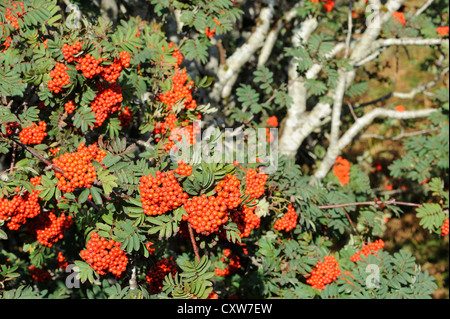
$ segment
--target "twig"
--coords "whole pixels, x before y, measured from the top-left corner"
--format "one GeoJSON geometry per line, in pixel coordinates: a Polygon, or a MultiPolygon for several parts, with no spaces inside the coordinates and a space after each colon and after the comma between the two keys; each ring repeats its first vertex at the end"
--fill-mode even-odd
{"type": "Polygon", "coordinates": [[[65,171],[56,166],[48,160],[46,159],[35,151],[33,148],[29,147],[18,141],[14,138],[10,136],[11,137],[7,137],[15,143],[19,145],[23,148],[29,152],[38,159],[42,162],[46,164],[49,168],[54,170],[54,171],[64,175],[65,173],[65,171]]]}
{"type": "Polygon", "coordinates": [[[195,240],[192,228],[190,224],[188,222],[188,229],[191,241],[193,247],[194,253],[196,257],[198,262],[200,262],[200,257],[198,251],[198,249],[195,240]]]}
{"type": "Polygon", "coordinates": [[[354,120],[356,121],[358,118],[355,112],[351,103],[349,102],[347,102],[347,104],[349,108],[354,120]]]}
{"type": "Polygon", "coordinates": [[[226,61],[225,50],[221,41],[220,40],[216,42],[216,46],[219,52],[219,65],[222,66],[226,64],[226,61]]]}
{"type": "Polygon", "coordinates": [[[419,16],[421,14],[432,4],[434,0],[428,0],[415,14],[415,16],[419,16]]]}
{"type": "Polygon", "coordinates": [[[320,209],[324,209],[339,208],[351,206],[372,206],[391,205],[407,206],[414,207],[420,207],[423,205],[421,204],[414,203],[408,202],[399,202],[394,199],[383,202],[382,200],[372,201],[361,202],[345,203],[341,204],[323,205],[319,205],[318,208],[320,209]]]}
{"type": "Polygon", "coordinates": [[[85,201],[98,212],[101,213],[101,210],[92,200],[88,199],[85,201]]]}
{"type": "Polygon", "coordinates": [[[350,224],[354,231],[357,235],[360,235],[356,228],[355,227],[349,215],[345,209],[345,208],[342,207],[342,209],[346,215],[347,218],[350,223],[350,224]]]}
{"type": "Polygon", "coordinates": [[[311,183],[315,183],[321,181],[327,174],[333,165],[336,158],[331,156],[337,154],[345,148],[359,134],[361,130],[369,125],[377,118],[390,118],[402,120],[405,119],[410,119],[423,118],[428,116],[432,113],[437,111],[437,109],[424,109],[413,111],[407,111],[401,112],[394,110],[390,110],[383,108],[376,108],[359,118],[355,122],[341,137],[338,141],[337,145],[333,145],[334,150],[337,150],[334,154],[330,153],[330,156],[326,156],[317,170],[314,174],[313,179],[311,179],[311,183]]]}
{"type": "Polygon", "coordinates": [[[385,140],[399,140],[403,138],[408,137],[425,134],[431,133],[439,130],[437,129],[439,128],[431,128],[433,129],[429,129],[411,132],[407,133],[403,133],[390,137],[373,134],[365,134],[361,135],[360,139],[371,138],[385,140]]]}
{"type": "Polygon", "coordinates": [[[350,48],[350,41],[351,43],[353,25],[352,20],[352,16],[353,0],[350,0],[349,4],[348,15],[348,31],[346,40],[345,57],[346,58],[348,58],[348,56],[350,48]]]}
{"type": "Polygon", "coordinates": [[[14,143],[13,146],[11,160],[10,170],[12,173],[15,165],[15,161],[17,149],[17,144],[14,143]]]}

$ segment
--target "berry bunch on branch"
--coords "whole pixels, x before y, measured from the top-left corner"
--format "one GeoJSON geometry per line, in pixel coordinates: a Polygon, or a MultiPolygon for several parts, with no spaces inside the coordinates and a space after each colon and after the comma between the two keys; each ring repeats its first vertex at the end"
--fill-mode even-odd
{"type": "Polygon", "coordinates": [[[76,152],[70,153],[64,153],[58,157],[53,159],[53,164],[65,173],[56,172],[55,175],[58,180],[57,186],[62,192],[70,193],[79,188],[90,188],[96,179],[97,177],[96,170],[92,162],[94,161],[101,163],[106,154],[105,150],[99,150],[97,144],[86,147],[84,143],[81,143],[78,147],[76,152]]]}

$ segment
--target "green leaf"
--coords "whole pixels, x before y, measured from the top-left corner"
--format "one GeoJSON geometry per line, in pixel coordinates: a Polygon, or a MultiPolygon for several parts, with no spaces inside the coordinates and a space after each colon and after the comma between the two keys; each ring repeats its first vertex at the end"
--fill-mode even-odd
{"type": "Polygon", "coordinates": [[[83,190],[78,197],[78,202],[81,203],[85,203],[87,200],[90,193],[90,189],[88,188],[87,188],[83,190]]]}
{"type": "Polygon", "coordinates": [[[91,187],[90,189],[90,193],[92,196],[94,203],[98,205],[102,205],[103,203],[102,197],[101,196],[101,192],[99,188],[95,187],[91,187]]]}

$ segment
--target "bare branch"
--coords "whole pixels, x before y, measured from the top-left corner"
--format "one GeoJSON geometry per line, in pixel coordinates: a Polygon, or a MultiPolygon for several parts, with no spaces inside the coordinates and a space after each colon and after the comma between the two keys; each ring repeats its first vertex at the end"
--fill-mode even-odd
{"type": "Polygon", "coordinates": [[[274,13],[274,5],[277,0],[269,0],[269,5],[261,10],[260,14],[257,20],[260,21],[255,30],[250,36],[245,44],[238,48],[231,56],[226,59],[226,64],[220,66],[218,72],[217,71],[218,78],[210,95],[213,100],[218,101],[222,98],[227,98],[231,92],[231,88],[234,84],[241,69],[245,65],[258,49],[260,49],[263,45],[270,28],[270,24],[274,13]]]}
{"type": "Polygon", "coordinates": [[[324,209],[339,208],[353,206],[374,206],[379,207],[383,205],[394,205],[405,206],[416,207],[420,207],[423,205],[421,204],[406,202],[401,202],[397,201],[394,199],[383,202],[383,201],[380,200],[363,202],[343,203],[344,204],[321,205],[317,208],[324,209]]]}
{"type": "Polygon", "coordinates": [[[427,90],[433,87],[437,82],[440,76],[442,76],[448,73],[449,71],[449,67],[446,67],[444,70],[431,81],[425,84],[419,86],[415,88],[408,92],[402,93],[404,92],[393,92],[393,96],[398,98],[407,99],[412,99],[418,94],[422,93],[427,94],[426,90],[427,90]]]}
{"type": "Polygon", "coordinates": [[[14,138],[10,136],[11,137],[7,137],[10,139],[15,143],[19,145],[30,153],[39,160],[47,165],[48,165],[48,167],[56,172],[57,172],[64,175],[65,174],[64,170],[63,170],[56,166],[48,160],[46,159],[35,151],[33,148],[29,147],[18,141],[14,138]]]}
{"type": "Polygon", "coordinates": [[[422,38],[391,38],[387,39],[380,39],[376,41],[372,44],[372,50],[375,50],[379,48],[384,47],[398,45],[412,45],[421,46],[436,45],[449,44],[449,39],[441,38],[432,38],[428,39],[422,38]]]}
{"type": "Polygon", "coordinates": [[[348,15],[348,28],[346,40],[346,44],[345,53],[344,57],[347,58],[349,53],[351,38],[352,38],[353,26],[352,16],[353,0],[350,0],[349,4],[348,15]]]}
{"type": "Polygon", "coordinates": [[[388,110],[384,108],[376,108],[357,120],[342,136],[339,140],[337,144],[332,147],[333,152],[328,152],[317,171],[315,173],[310,183],[315,183],[322,180],[328,173],[334,164],[335,159],[344,148],[351,143],[351,142],[360,132],[363,129],[373,122],[377,118],[409,119],[421,118],[426,117],[432,113],[438,111],[435,109],[426,109],[414,111],[406,111],[402,112],[394,110],[388,110]]]}
{"type": "Polygon", "coordinates": [[[286,12],[282,18],[277,21],[275,25],[270,31],[267,36],[258,58],[258,65],[264,65],[269,58],[277,39],[278,39],[279,33],[285,24],[289,22],[296,17],[297,8],[303,5],[303,1],[300,1],[290,10],[286,12]]]}
{"type": "MultiPolygon", "coordinates": [[[[281,130],[279,145],[280,153],[289,156],[294,156],[306,137],[322,124],[322,119],[331,114],[331,104],[319,102],[308,114],[300,113],[302,120],[292,121],[296,125],[287,125],[289,119],[287,116],[283,124],[286,123],[281,130]]],[[[350,58],[350,64],[355,65],[357,62],[365,59],[370,55],[373,42],[379,37],[381,30],[381,25],[391,18],[391,15],[400,8],[405,0],[390,0],[385,4],[386,11],[380,14],[378,21],[380,23],[369,26],[358,40],[353,48],[350,58]]],[[[345,91],[351,84],[355,77],[355,70],[346,72],[345,91]]],[[[380,0],[371,0],[371,4],[377,5],[381,8],[380,0]]],[[[334,97],[333,91],[326,94],[331,97],[334,97]]]]}
{"type": "Polygon", "coordinates": [[[397,135],[389,137],[390,136],[383,136],[375,134],[365,134],[361,135],[360,139],[366,139],[371,138],[385,140],[399,140],[408,137],[426,134],[434,132],[438,130],[437,128],[432,128],[434,129],[428,129],[405,133],[401,133],[397,135]]]}
{"type": "Polygon", "coordinates": [[[188,225],[188,229],[191,241],[193,247],[194,253],[196,257],[198,262],[200,262],[201,259],[200,258],[198,250],[195,239],[193,231],[191,226],[189,222],[188,225]]]}
{"type": "Polygon", "coordinates": [[[421,14],[432,4],[434,0],[428,0],[415,14],[415,16],[419,16],[421,14]]]}

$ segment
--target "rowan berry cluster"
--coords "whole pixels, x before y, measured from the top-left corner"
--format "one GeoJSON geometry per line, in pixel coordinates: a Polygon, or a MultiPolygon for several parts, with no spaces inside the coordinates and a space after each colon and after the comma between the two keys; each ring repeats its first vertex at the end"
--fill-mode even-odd
{"type": "Polygon", "coordinates": [[[78,41],[77,42],[71,45],[69,45],[66,43],[63,44],[62,52],[63,54],[64,59],[69,63],[78,60],[75,56],[76,55],[81,51],[83,42],[82,43],[78,41]]]}
{"type": "Polygon", "coordinates": [[[273,142],[274,138],[273,134],[271,133],[269,128],[265,128],[267,129],[264,131],[266,131],[267,141],[268,142],[270,143],[273,142]]]}
{"type": "Polygon", "coordinates": [[[254,198],[259,198],[264,194],[265,190],[265,185],[268,178],[268,175],[262,172],[257,173],[254,169],[251,168],[247,171],[245,180],[246,182],[246,189],[245,193],[249,195],[254,198]]]}
{"type": "MultiPolygon", "coordinates": [[[[11,8],[9,7],[4,8],[6,9],[5,19],[9,21],[10,25],[14,28],[18,30],[20,28],[18,22],[19,18],[22,18],[25,13],[25,9],[22,1],[17,3],[9,3],[13,6],[11,8]],[[21,13],[18,9],[17,11],[17,6],[21,6],[20,7],[22,11],[21,13]]],[[[5,3],[7,3],[6,0],[5,3]]]]}
{"type": "Polygon", "coordinates": [[[254,212],[257,206],[251,207],[244,205],[242,210],[234,210],[230,213],[230,217],[233,222],[237,224],[238,229],[240,233],[240,238],[248,237],[253,229],[256,229],[260,227],[260,223],[261,219],[254,212]]]}
{"type": "MultiPolygon", "coordinates": [[[[218,267],[215,268],[215,274],[219,276],[224,277],[228,275],[232,275],[233,274],[243,266],[240,263],[240,257],[237,255],[230,256],[229,252],[227,256],[226,254],[226,258],[229,259],[228,265],[223,269],[221,269],[218,267]]],[[[225,262],[225,258],[222,258],[222,261],[225,262]]]]}
{"type": "Polygon", "coordinates": [[[176,173],[179,175],[186,176],[190,176],[192,173],[192,166],[190,165],[185,164],[183,161],[178,161],[178,168],[175,169],[175,173],[176,173]]]}
{"type": "Polygon", "coordinates": [[[183,216],[183,220],[187,220],[196,231],[205,235],[209,235],[209,234],[219,230],[219,226],[228,221],[227,206],[223,203],[221,198],[217,198],[213,196],[207,197],[204,193],[201,197],[195,196],[183,206],[189,215],[187,216],[183,216]]]}
{"type": "Polygon", "coordinates": [[[185,68],[181,70],[176,70],[174,74],[171,77],[172,85],[172,89],[169,91],[161,94],[156,98],[162,102],[166,105],[167,110],[171,110],[174,105],[180,100],[184,99],[184,108],[189,109],[196,109],[197,105],[196,101],[192,97],[192,93],[194,81],[189,81],[189,79],[185,68]]]}
{"type": "Polygon", "coordinates": [[[298,214],[297,216],[296,211],[292,204],[290,204],[289,203],[287,212],[284,214],[282,218],[275,221],[274,228],[280,231],[283,230],[287,232],[292,230],[293,229],[297,226],[298,214]]]}
{"type": "Polygon", "coordinates": [[[170,113],[169,115],[165,117],[165,122],[164,122],[169,129],[172,130],[175,128],[176,128],[178,119],[176,115],[174,113],[170,113]]]}
{"type": "Polygon", "coordinates": [[[361,250],[350,257],[350,261],[357,262],[358,260],[362,260],[361,255],[362,255],[366,256],[370,254],[375,255],[375,252],[381,249],[385,246],[385,244],[383,240],[379,239],[372,243],[368,243],[368,244],[363,246],[361,250]]]}
{"type": "MultiPolygon", "coordinates": [[[[15,195],[11,201],[5,198],[0,198],[0,220],[8,221],[7,226],[10,230],[16,230],[20,228],[20,226],[26,223],[27,219],[31,219],[37,216],[41,213],[41,208],[39,202],[39,193],[42,191],[35,190],[30,193],[27,191],[22,195],[15,195]]],[[[39,185],[41,179],[40,177],[36,177],[29,180],[35,186],[39,185]]]]}
{"type": "Polygon", "coordinates": [[[57,257],[57,263],[58,267],[62,269],[66,269],[66,268],[69,264],[65,257],[61,251],[59,251],[57,257]]]}
{"type": "Polygon", "coordinates": [[[437,28],[436,31],[438,34],[444,36],[449,34],[449,26],[441,26],[437,28]]]}
{"type": "Polygon", "coordinates": [[[56,155],[61,151],[61,147],[58,147],[54,149],[52,148],[50,148],[49,151],[52,155],[56,155]]]}
{"type": "Polygon", "coordinates": [[[204,194],[200,196],[195,196],[184,204],[184,208],[188,214],[183,216],[183,220],[187,220],[196,231],[198,233],[208,235],[219,230],[219,226],[228,221],[228,210],[231,210],[239,206],[241,202],[240,183],[236,176],[229,174],[222,180],[219,183],[215,188],[217,195],[208,197],[204,194]]]}
{"type": "MultiPolygon", "coordinates": [[[[155,125],[154,129],[152,133],[157,136],[158,134],[160,135],[164,135],[167,131],[167,124],[164,122],[156,122],[155,125]]],[[[160,138],[158,137],[154,140],[158,143],[160,140],[160,138]]]]}
{"type": "Polygon", "coordinates": [[[276,116],[272,116],[267,119],[267,124],[270,126],[274,127],[278,127],[278,120],[276,116]]]}
{"type": "MultiPolygon", "coordinates": [[[[165,117],[164,122],[160,122],[160,121],[156,122],[154,128],[153,133],[155,136],[159,135],[161,136],[165,134],[168,130],[168,129],[172,130],[176,128],[178,119],[176,115],[174,113],[170,113],[169,115],[165,117]]],[[[160,139],[158,136],[156,139],[155,137],[155,141],[159,143],[160,139]]],[[[171,147],[167,148],[170,149],[170,148],[171,147]]]]}
{"type": "Polygon", "coordinates": [[[119,53],[119,57],[114,59],[109,65],[101,65],[108,60],[101,57],[97,59],[89,53],[82,56],[76,57],[76,55],[81,51],[83,43],[78,41],[72,45],[64,44],[62,50],[64,58],[68,63],[77,62],[75,69],[82,72],[86,78],[91,79],[98,75],[108,82],[115,83],[120,75],[122,70],[130,66],[131,56],[126,50],[119,53]]]}
{"type": "Polygon", "coordinates": [[[350,175],[350,162],[340,156],[338,156],[333,167],[333,170],[335,175],[343,186],[349,183],[350,175]]]}
{"type": "Polygon", "coordinates": [[[183,192],[183,188],[179,184],[175,176],[174,175],[174,171],[163,172],[157,171],[154,178],[151,174],[147,176],[142,176],[140,179],[140,183],[139,187],[141,195],[140,199],[144,210],[145,214],[150,216],[155,215],[160,215],[177,208],[183,205],[187,200],[189,196],[188,194],[183,192]]]}
{"type": "Polygon", "coordinates": [[[111,239],[109,240],[103,237],[99,237],[98,233],[91,233],[89,241],[87,243],[86,249],[81,251],[80,254],[81,258],[87,262],[99,275],[106,275],[108,271],[117,277],[121,275],[126,269],[128,261],[128,258],[123,250],[120,249],[121,244],[111,239]]]}
{"type": "Polygon", "coordinates": [[[81,71],[86,78],[90,79],[97,75],[98,75],[103,71],[103,67],[100,65],[103,61],[107,60],[102,58],[96,59],[93,55],[89,54],[86,54],[85,56],[77,58],[75,61],[79,63],[75,66],[76,70],[81,71]]]}
{"type": "Polygon", "coordinates": [[[406,20],[403,12],[402,12],[397,11],[392,14],[392,18],[394,19],[394,22],[399,23],[402,25],[404,25],[406,22],[406,20]]]}
{"type": "Polygon", "coordinates": [[[154,243],[150,241],[144,245],[146,246],[146,247],[150,254],[151,254],[156,250],[155,248],[151,248],[151,247],[154,243]]]}
{"type": "Polygon", "coordinates": [[[55,172],[55,175],[58,179],[57,185],[60,190],[67,193],[73,192],[77,188],[90,188],[95,180],[97,176],[95,169],[91,161],[96,161],[100,163],[106,155],[105,150],[99,150],[96,143],[88,147],[87,148],[83,142],[78,147],[76,152],[63,154],[57,158],[53,159],[53,164],[60,169],[64,171],[64,175],[59,172],[55,172]]]}
{"type": "Polygon", "coordinates": [[[28,229],[32,236],[36,238],[41,245],[48,247],[52,247],[54,243],[58,242],[64,235],[64,230],[68,229],[73,223],[72,216],[68,215],[67,218],[63,212],[58,218],[53,212],[43,212],[38,216],[27,224],[28,229]]]}
{"type": "Polygon", "coordinates": [[[395,107],[395,111],[402,112],[404,112],[406,110],[404,106],[402,105],[398,105],[395,107]]]}
{"type": "Polygon", "coordinates": [[[172,55],[173,58],[177,59],[177,60],[176,64],[174,68],[176,69],[180,68],[179,67],[182,63],[184,59],[182,54],[175,45],[174,43],[170,42],[168,46],[169,49],[171,49],[174,47],[175,47],[173,52],[172,55]]]}
{"type": "Polygon", "coordinates": [[[13,134],[14,133],[14,129],[19,127],[19,123],[17,122],[9,122],[5,124],[6,134],[0,134],[4,137],[7,137],[13,134]]]}
{"type": "Polygon", "coordinates": [[[122,91],[121,86],[117,83],[108,84],[99,82],[98,81],[97,86],[98,91],[95,98],[91,103],[91,108],[95,114],[96,120],[95,127],[100,127],[107,118],[112,114],[121,110],[121,104],[123,100],[122,91]]]}
{"type": "Polygon", "coordinates": [[[445,236],[449,234],[449,218],[446,218],[446,219],[443,225],[442,224],[441,232],[441,236],[445,236]]]}
{"type": "Polygon", "coordinates": [[[132,119],[134,115],[131,111],[129,107],[125,106],[119,114],[119,116],[120,124],[122,128],[126,127],[131,123],[131,119],[132,119]]]}
{"type": "Polygon", "coordinates": [[[215,28],[211,30],[210,30],[209,26],[207,29],[206,27],[205,33],[208,38],[210,38],[214,37],[215,31],[216,33],[216,28],[215,28]]]}
{"type": "Polygon", "coordinates": [[[5,40],[2,44],[0,41],[0,49],[3,45],[3,48],[0,52],[1,53],[5,52],[10,46],[12,41],[11,37],[7,37],[3,34],[2,33],[2,38],[5,38],[5,40]]]}
{"type": "Polygon", "coordinates": [[[337,260],[336,260],[334,256],[325,256],[323,262],[318,262],[315,267],[312,271],[310,276],[307,280],[307,283],[311,285],[312,287],[320,290],[325,289],[325,286],[330,283],[337,279],[337,277],[341,275],[341,272],[339,268],[339,264],[337,260]]]}
{"type": "Polygon", "coordinates": [[[52,79],[47,84],[47,88],[48,86],[49,90],[55,93],[58,93],[62,91],[63,86],[70,84],[70,78],[66,71],[68,70],[68,67],[63,63],[57,62],[55,67],[49,74],[52,79]]]}
{"type": "Polygon", "coordinates": [[[52,279],[51,275],[48,270],[42,268],[38,268],[34,265],[28,267],[29,273],[33,280],[41,283],[52,279]]]}
{"type": "Polygon", "coordinates": [[[170,274],[174,278],[177,271],[176,265],[172,256],[169,258],[163,258],[157,261],[155,266],[150,270],[146,277],[146,279],[149,284],[149,292],[152,294],[158,293],[162,290],[164,278],[170,274]]]}
{"type": "Polygon", "coordinates": [[[168,153],[172,149],[177,150],[178,148],[175,143],[175,141],[183,142],[183,136],[187,142],[191,145],[195,145],[197,141],[196,136],[201,132],[199,126],[195,123],[188,125],[188,120],[182,122],[183,127],[176,127],[172,130],[170,135],[168,139],[169,141],[165,145],[165,149],[168,153]]]}
{"type": "Polygon", "coordinates": [[[104,80],[112,83],[116,82],[116,81],[119,77],[123,68],[125,68],[129,67],[130,63],[131,60],[130,55],[127,51],[123,51],[119,53],[119,58],[114,58],[114,60],[110,65],[104,66],[102,70],[101,75],[104,80]]]}
{"type": "Polygon", "coordinates": [[[0,22],[1,27],[2,25],[3,32],[1,32],[1,37],[2,39],[5,38],[5,40],[2,44],[0,41],[0,49],[3,45],[4,48],[1,50],[0,51],[0,53],[2,53],[8,49],[11,46],[12,40],[11,36],[6,36],[5,34],[5,30],[4,23],[0,22]]]}
{"type": "Polygon", "coordinates": [[[22,143],[26,145],[36,144],[40,144],[47,135],[46,130],[47,125],[44,121],[40,121],[37,126],[34,122],[31,126],[30,126],[23,128],[19,134],[19,138],[22,143]]]}
{"type": "MultiPolygon", "coordinates": [[[[229,248],[225,248],[224,250],[223,248],[223,254],[226,258],[230,257],[231,253],[231,250],[229,248]]],[[[224,257],[223,260],[221,261],[224,261],[224,257]]]]}
{"type": "Polygon", "coordinates": [[[65,105],[65,110],[68,114],[72,114],[75,110],[75,106],[73,101],[71,100],[66,103],[65,103],[64,107],[65,105]]]}

